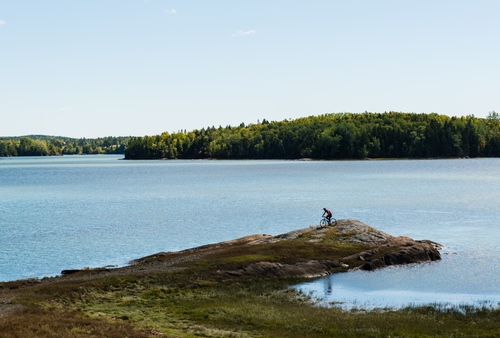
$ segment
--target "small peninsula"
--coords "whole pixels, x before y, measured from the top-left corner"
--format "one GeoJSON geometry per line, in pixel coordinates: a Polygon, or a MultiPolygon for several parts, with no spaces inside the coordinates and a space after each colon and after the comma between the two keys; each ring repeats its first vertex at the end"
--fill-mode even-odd
{"type": "MultiPolygon", "coordinates": [[[[433,333],[424,324],[408,325],[408,319],[421,321],[436,320],[447,322],[451,329],[463,324],[452,316],[439,319],[434,315],[425,314],[415,319],[409,311],[350,313],[337,308],[319,308],[306,296],[293,291],[290,286],[309,279],[356,269],[372,270],[394,265],[437,261],[441,259],[440,245],[428,240],[416,240],[406,237],[395,237],[371,227],[355,219],[344,219],[329,227],[313,226],[278,235],[256,234],[236,239],[175,252],[161,252],[135,260],[126,267],[64,270],[60,276],[40,279],[31,279],[0,283],[0,332],[13,332],[8,337],[45,337],[60,336],[83,337],[158,337],[253,337],[257,336],[298,337],[306,333],[310,337],[325,337],[335,333],[344,336],[353,336],[352,332],[371,332],[376,326],[383,336],[396,328],[384,328],[390,313],[397,313],[399,332],[416,334],[433,333]],[[361,318],[364,324],[353,324],[361,318]],[[301,324],[301,317],[308,321],[301,324]]],[[[484,321],[484,327],[489,333],[491,321],[484,321]]],[[[489,310],[492,316],[498,315],[496,310],[489,310]]]]}
{"type": "Polygon", "coordinates": [[[218,264],[215,273],[227,277],[251,276],[256,277],[299,277],[312,278],[325,276],[337,272],[343,272],[355,269],[372,270],[391,265],[395,265],[426,262],[440,260],[441,256],[438,250],[442,246],[429,240],[414,240],[408,237],[395,237],[353,219],[339,220],[335,227],[310,227],[275,236],[264,234],[254,234],[237,239],[176,252],[163,252],[134,261],[132,269],[136,268],[148,270],[148,265],[171,265],[179,262],[214,257],[234,257],[229,261],[236,261],[238,264],[218,264]]]}

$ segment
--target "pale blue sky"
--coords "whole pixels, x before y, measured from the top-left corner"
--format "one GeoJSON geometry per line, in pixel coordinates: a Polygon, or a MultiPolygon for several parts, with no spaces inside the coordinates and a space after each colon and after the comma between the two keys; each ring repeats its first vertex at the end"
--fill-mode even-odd
{"type": "Polygon", "coordinates": [[[0,0],[0,136],[39,134],[86,137],[149,135],[208,127],[256,123],[258,119],[278,120],[334,112],[373,112],[396,111],[422,113],[435,112],[451,116],[473,115],[484,118],[490,110],[500,111],[500,0],[418,0],[359,0],[347,1],[325,0],[296,1],[292,0],[241,1],[95,0],[0,0]]]}

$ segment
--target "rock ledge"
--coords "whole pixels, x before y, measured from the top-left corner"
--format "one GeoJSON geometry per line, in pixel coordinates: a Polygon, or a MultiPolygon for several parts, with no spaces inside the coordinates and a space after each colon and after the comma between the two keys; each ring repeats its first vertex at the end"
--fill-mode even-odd
{"type": "MultiPolygon", "coordinates": [[[[188,254],[192,257],[199,258],[217,251],[221,252],[230,247],[239,247],[269,244],[286,241],[295,241],[307,239],[310,243],[318,243],[334,237],[337,244],[345,243],[357,244],[365,250],[341,258],[335,257],[331,259],[313,259],[290,264],[266,261],[252,263],[236,270],[223,270],[218,272],[232,276],[297,277],[319,277],[328,275],[335,271],[345,271],[357,269],[372,270],[392,265],[396,265],[436,261],[442,259],[439,250],[442,246],[429,240],[414,240],[408,237],[396,237],[371,227],[355,219],[339,220],[334,227],[310,227],[293,231],[275,236],[264,234],[255,234],[224,242],[202,246],[174,253],[161,253],[154,256],[163,255],[166,259],[169,255],[178,254],[188,254]]],[[[142,260],[137,260],[135,264],[141,264],[142,260]]]]}

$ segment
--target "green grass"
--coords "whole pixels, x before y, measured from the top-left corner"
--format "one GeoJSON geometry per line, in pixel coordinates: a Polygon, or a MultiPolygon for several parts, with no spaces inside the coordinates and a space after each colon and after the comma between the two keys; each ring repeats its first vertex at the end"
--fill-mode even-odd
{"type": "MultiPolygon", "coordinates": [[[[171,337],[363,337],[494,337],[500,336],[500,310],[459,311],[441,309],[437,307],[410,308],[397,311],[356,311],[346,312],[339,309],[314,306],[308,296],[294,291],[288,287],[302,280],[246,279],[221,282],[207,281],[195,288],[177,287],[178,283],[186,286],[185,275],[177,274],[159,275],[141,279],[129,278],[112,278],[84,284],[59,286],[53,290],[42,289],[27,298],[31,301],[35,300],[38,305],[31,308],[42,317],[42,321],[33,316],[28,320],[45,322],[44,316],[64,316],[63,320],[54,329],[70,327],[77,331],[94,326],[104,332],[125,327],[136,327],[136,336],[140,337],[146,332],[159,332],[171,337]],[[51,294],[57,290],[59,295],[56,299],[51,294]]],[[[30,337],[38,337],[41,331],[32,331],[38,333],[30,337]]],[[[0,332],[4,332],[0,320],[0,332]]]]}
{"type": "Polygon", "coordinates": [[[231,257],[226,260],[227,262],[238,263],[247,263],[245,264],[251,263],[265,261],[272,261],[276,260],[276,257],[272,256],[259,255],[255,254],[251,254],[249,255],[243,255],[239,256],[231,257]]]}
{"type": "MultiPolygon", "coordinates": [[[[311,237],[307,235],[290,242],[280,242],[264,245],[232,246],[224,250],[218,250],[193,261],[184,261],[177,265],[186,268],[175,272],[144,276],[103,277],[85,281],[66,281],[27,286],[22,283],[5,283],[2,287],[20,287],[16,302],[25,306],[14,316],[0,318],[0,337],[247,337],[489,337],[500,337],[500,310],[466,308],[448,309],[437,306],[404,309],[396,311],[344,311],[340,309],[315,306],[309,296],[295,292],[290,286],[305,280],[294,278],[266,278],[259,276],[230,276],[219,271],[240,269],[249,264],[261,261],[272,261],[289,264],[314,259],[338,259],[367,249],[363,246],[336,242],[334,230],[326,234],[322,242],[310,242],[311,237]]],[[[353,266],[363,261],[348,262],[353,266]]],[[[376,254],[383,255],[385,248],[376,254]]]]}

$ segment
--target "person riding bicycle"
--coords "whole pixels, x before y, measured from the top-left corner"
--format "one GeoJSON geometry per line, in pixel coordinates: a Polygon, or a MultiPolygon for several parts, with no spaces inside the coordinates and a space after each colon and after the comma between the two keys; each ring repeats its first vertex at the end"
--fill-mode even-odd
{"type": "Polygon", "coordinates": [[[331,211],[325,208],[323,208],[324,212],[322,216],[325,217],[325,214],[329,224],[331,223],[332,213],[331,211]]]}

